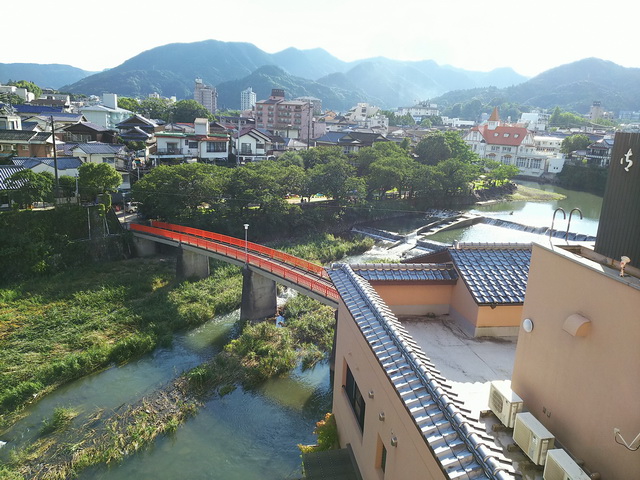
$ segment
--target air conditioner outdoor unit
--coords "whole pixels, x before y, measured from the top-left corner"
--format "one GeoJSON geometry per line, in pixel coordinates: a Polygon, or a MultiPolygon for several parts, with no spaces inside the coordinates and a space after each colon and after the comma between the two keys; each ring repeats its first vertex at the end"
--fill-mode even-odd
{"type": "Polygon", "coordinates": [[[517,413],[513,434],[513,439],[528,457],[537,465],[544,465],[548,449],[553,449],[555,438],[530,412],[517,413]]]}
{"type": "Polygon", "coordinates": [[[569,455],[564,449],[552,449],[548,451],[543,476],[543,480],[590,480],[590,478],[569,455]]]}
{"type": "Polygon", "coordinates": [[[511,390],[511,383],[507,380],[502,381],[493,381],[490,386],[489,401],[489,406],[491,410],[506,427],[513,428],[515,423],[516,414],[522,411],[523,407],[523,400],[511,390]]]}

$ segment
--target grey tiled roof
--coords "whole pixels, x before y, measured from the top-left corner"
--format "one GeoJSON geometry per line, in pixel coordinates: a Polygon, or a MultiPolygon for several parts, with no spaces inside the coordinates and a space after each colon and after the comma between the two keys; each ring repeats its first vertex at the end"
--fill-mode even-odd
{"type": "Polygon", "coordinates": [[[449,253],[468,289],[478,304],[519,304],[524,302],[525,293],[531,256],[531,246],[529,245],[524,248],[474,248],[450,249],[449,253]]]}
{"type": "Polygon", "coordinates": [[[513,469],[492,439],[484,434],[482,430],[457,404],[449,387],[420,348],[367,281],[355,274],[349,265],[341,264],[327,270],[342,299],[385,373],[389,382],[394,386],[407,411],[412,417],[424,440],[449,479],[481,479],[510,480],[515,478],[513,469]]]}
{"type": "Polygon", "coordinates": [[[94,143],[80,143],[75,145],[72,149],[79,148],[84,152],[88,154],[114,154],[119,153],[125,149],[124,145],[119,145],[96,142],[94,143]]]}
{"type": "Polygon", "coordinates": [[[452,264],[351,264],[351,269],[356,273],[369,281],[446,281],[450,283],[458,278],[457,272],[452,264]]]}

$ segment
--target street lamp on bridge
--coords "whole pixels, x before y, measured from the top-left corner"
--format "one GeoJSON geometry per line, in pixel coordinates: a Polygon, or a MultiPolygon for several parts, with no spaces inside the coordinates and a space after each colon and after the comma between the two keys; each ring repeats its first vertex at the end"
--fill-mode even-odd
{"type": "Polygon", "coordinates": [[[245,264],[249,263],[248,262],[248,230],[249,224],[245,223],[244,225],[245,235],[245,264]]]}

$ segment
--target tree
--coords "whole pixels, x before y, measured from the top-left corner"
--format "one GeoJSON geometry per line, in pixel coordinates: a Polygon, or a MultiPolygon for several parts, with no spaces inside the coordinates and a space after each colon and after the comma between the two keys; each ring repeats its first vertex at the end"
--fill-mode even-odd
{"type": "Polygon", "coordinates": [[[118,107],[136,113],[140,112],[140,103],[137,99],[128,97],[118,97],[118,107]]]}
{"type": "Polygon", "coordinates": [[[519,168],[514,165],[508,165],[496,162],[498,165],[491,169],[486,175],[487,180],[489,184],[494,185],[500,185],[510,180],[519,174],[519,168]]]}
{"type": "Polygon", "coordinates": [[[224,204],[229,180],[229,169],[218,166],[198,163],[186,164],[171,166],[164,165],[153,169],[141,179],[133,185],[133,198],[142,203],[141,211],[149,216],[174,220],[192,213],[203,207],[211,209],[222,208],[224,204]]]}
{"type": "Polygon", "coordinates": [[[441,162],[434,168],[441,173],[442,189],[446,195],[456,195],[462,193],[467,193],[471,181],[478,177],[479,171],[479,166],[466,163],[458,159],[451,158],[441,162]]]}
{"type": "Polygon", "coordinates": [[[308,171],[308,186],[309,194],[322,193],[336,200],[340,200],[348,197],[351,189],[355,186],[346,182],[353,176],[355,171],[345,158],[338,157],[334,157],[327,163],[318,163],[308,171]]]}
{"type": "Polygon", "coordinates": [[[435,165],[444,160],[451,157],[452,153],[451,148],[448,146],[445,135],[441,132],[435,132],[427,135],[419,141],[415,148],[415,152],[418,156],[420,162],[429,165],[435,165]]]}
{"type": "Polygon", "coordinates": [[[194,100],[190,99],[191,100],[181,100],[175,103],[172,110],[172,122],[183,122],[192,123],[197,118],[206,118],[212,121],[213,116],[205,107],[194,100]]]}
{"type": "Polygon", "coordinates": [[[562,153],[569,154],[575,151],[580,150],[586,149],[591,143],[591,141],[587,135],[581,134],[574,134],[563,139],[560,150],[562,153]]]}
{"type": "Polygon", "coordinates": [[[346,157],[340,148],[336,146],[334,147],[318,147],[298,152],[303,159],[305,169],[312,169],[316,164],[328,163],[337,158],[346,159],[346,157]]]}
{"type": "Polygon", "coordinates": [[[8,82],[8,84],[6,85],[15,86],[20,88],[24,88],[28,91],[34,94],[35,98],[39,98],[42,94],[42,90],[39,86],[32,82],[24,80],[19,80],[21,81],[8,82]]]}
{"type": "Polygon", "coordinates": [[[83,197],[91,199],[95,199],[97,195],[107,192],[114,191],[122,182],[122,176],[116,171],[114,167],[106,163],[84,163],[78,169],[78,183],[80,192],[83,197]]]}
{"type": "Polygon", "coordinates": [[[12,199],[20,206],[26,208],[37,202],[47,201],[52,199],[52,195],[54,183],[54,176],[48,172],[37,173],[29,169],[25,169],[15,173],[7,179],[5,183],[8,189],[12,190],[11,195],[12,199]]]}
{"type": "Polygon", "coordinates": [[[171,100],[163,98],[148,98],[141,101],[140,104],[139,110],[146,118],[153,119],[160,119],[167,122],[171,121],[172,110],[173,106],[171,100]]]}

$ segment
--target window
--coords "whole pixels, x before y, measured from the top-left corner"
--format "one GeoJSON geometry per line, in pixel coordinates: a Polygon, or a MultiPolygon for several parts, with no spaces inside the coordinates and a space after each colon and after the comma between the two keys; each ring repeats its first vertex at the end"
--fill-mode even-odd
{"type": "Polygon", "coordinates": [[[196,141],[189,141],[188,143],[188,147],[191,149],[197,149],[198,147],[198,142],[196,141]]]}
{"type": "Polygon", "coordinates": [[[27,151],[29,150],[29,146],[27,145],[22,145],[22,149],[23,151],[27,151]]]}
{"type": "Polygon", "coordinates": [[[349,367],[347,365],[347,372],[345,390],[350,403],[359,426],[362,433],[364,429],[365,409],[366,405],[363,397],[349,367]]]}
{"type": "Polygon", "coordinates": [[[375,464],[376,468],[382,470],[383,474],[386,470],[387,450],[379,435],[377,441],[376,464],[375,464]]]}
{"type": "MultiPolygon", "coordinates": [[[[226,152],[226,143],[224,142],[207,142],[207,152],[211,153],[212,152],[226,152]]],[[[242,144],[244,149],[244,147],[246,144],[242,144]]]]}

